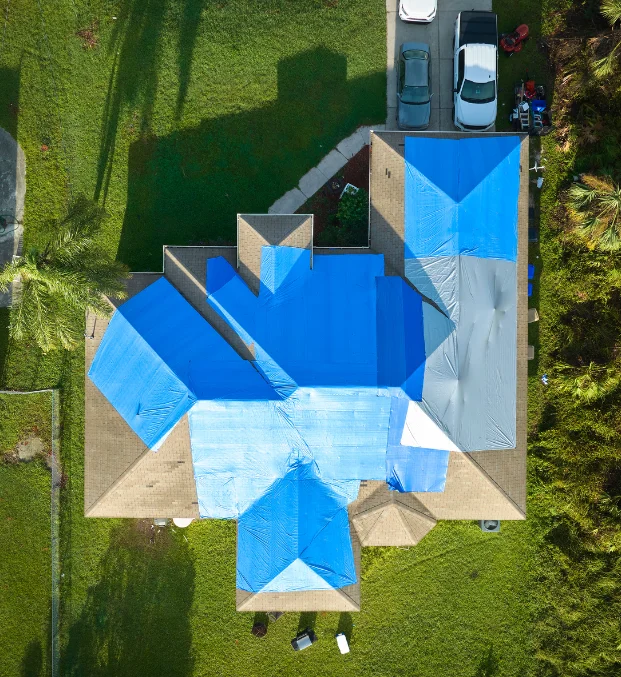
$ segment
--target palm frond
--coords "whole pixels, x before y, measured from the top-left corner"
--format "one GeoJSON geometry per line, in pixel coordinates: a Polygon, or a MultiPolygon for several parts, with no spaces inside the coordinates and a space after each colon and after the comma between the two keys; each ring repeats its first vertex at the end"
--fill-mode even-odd
{"type": "Polygon", "coordinates": [[[583,175],[580,183],[573,184],[567,192],[567,203],[568,213],[577,231],[581,236],[585,237],[591,246],[598,247],[605,252],[621,249],[621,188],[607,176],[583,175]]]}
{"type": "Polygon", "coordinates": [[[17,261],[9,262],[0,270],[0,292],[7,292],[12,282],[19,276],[24,264],[21,259],[17,261]]]}
{"type": "Polygon", "coordinates": [[[616,22],[621,21],[621,0],[603,0],[600,11],[602,15],[606,18],[610,25],[613,26],[616,22]]]}
{"type": "Polygon", "coordinates": [[[119,298],[125,297],[124,280],[130,275],[127,267],[111,258],[99,245],[98,238],[105,215],[104,211],[95,203],[85,198],[77,198],[64,219],[51,225],[55,233],[43,250],[32,249],[16,263],[7,265],[0,273],[0,285],[8,285],[18,274],[22,280],[22,295],[11,316],[11,336],[18,341],[31,336],[44,352],[60,348],[73,349],[83,341],[82,320],[86,311],[109,317],[113,308],[103,295],[119,298]]]}

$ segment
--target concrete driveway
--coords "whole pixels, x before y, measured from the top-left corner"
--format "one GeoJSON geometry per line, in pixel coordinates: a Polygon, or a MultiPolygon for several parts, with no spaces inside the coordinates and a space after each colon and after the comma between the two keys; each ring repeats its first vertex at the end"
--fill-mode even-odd
{"type": "Polygon", "coordinates": [[[399,48],[403,42],[414,41],[427,43],[430,47],[432,67],[432,89],[433,93],[429,131],[455,131],[452,119],[453,95],[453,52],[452,41],[455,20],[459,11],[478,10],[492,11],[492,0],[438,0],[438,9],[435,19],[429,24],[416,24],[403,22],[398,15],[399,0],[386,0],[387,28],[387,110],[386,130],[397,129],[396,116],[396,73],[395,66],[399,48]]]}

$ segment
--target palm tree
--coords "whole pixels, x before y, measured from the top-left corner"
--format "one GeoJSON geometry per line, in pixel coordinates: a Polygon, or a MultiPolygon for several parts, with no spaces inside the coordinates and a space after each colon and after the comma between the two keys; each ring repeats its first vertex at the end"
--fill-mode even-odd
{"type": "Polygon", "coordinates": [[[601,8],[601,13],[608,21],[611,26],[620,21],[621,21],[621,0],[603,0],[601,8]]]}
{"type": "Polygon", "coordinates": [[[52,224],[54,235],[43,249],[32,247],[24,256],[7,264],[0,272],[0,291],[7,291],[12,282],[21,281],[21,291],[11,311],[10,334],[16,341],[31,336],[44,352],[60,348],[73,349],[83,341],[83,318],[86,311],[105,317],[110,315],[113,309],[106,297],[125,298],[124,280],[129,276],[127,267],[108,256],[97,243],[96,239],[105,217],[104,211],[95,203],[81,196],[75,201],[65,218],[52,224]]]}
{"type": "Polygon", "coordinates": [[[567,365],[558,366],[559,371],[564,373],[553,380],[557,391],[570,395],[577,403],[590,404],[607,396],[615,391],[621,383],[621,379],[613,367],[600,366],[592,362],[588,366],[581,368],[574,368],[567,365]]]}
{"type": "MultiPolygon", "coordinates": [[[[600,11],[613,29],[612,40],[606,40],[609,51],[605,56],[593,62],[593,73],[597,80],[603,80],[608,78],[613,75],[618,65],[618,56],[617,52],[621,45],[621,41],[618,37],[614,35],[614,27],[617,22],[621,21],[621,0],[603,0],[600,11]]],[[[594,43],[599,44],[598,39],[594,43]]]]}
{"type": "Polygon", "coordinates": [[[618,250],[621,246],[621,188],[608,177],[601,177],[593,175],[585,174],[581,176],[581,182],[573,184],[568,191],[568,208],[570,216],[580,234],[587,238],[591,245],[606,251],[618,250]]]}

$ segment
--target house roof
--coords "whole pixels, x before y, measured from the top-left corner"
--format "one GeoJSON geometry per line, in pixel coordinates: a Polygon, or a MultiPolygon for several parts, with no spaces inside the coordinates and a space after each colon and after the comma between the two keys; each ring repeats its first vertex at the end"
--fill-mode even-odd
{"type": "Polygon", "coordinates": [[[255,294],[259,292],[259,282],[261,275],[261,257],[262,247],[266,245],[277,245],[311,250],[313,237],[313,215],[240,214],[237,218],[237,264],[238,272],[255,294]]]}
{"type": "Polygon", "coordinates": [[[414,546],[436,525],[436,520],[417,499],[413,494],[390,490],[384,482],[371,482],[362,482],[357,500],[349,507],[353,525],[363,546],[383,545],[414,546]]]}
{"type": "MultiPolygon", "coordinates": [[[[385,482],[368,481],[349,508],[352,548],[359,582],[359,533],[365,545],[408,545],[419,541],[438,519],[523,519],[525,513],[526,363],[526,287],[519,282],[526,279],[527,186],[522,182],[519,199],[518,281],[518,317],[517,444],[515,449],[449,454],[444,492],[402,493],[387,490],[385,482]]],[[[150,452],[87,378],[85,511],[88,516],[197,516],[198,508],[186,416],[164,441],[157,454],[150,452]]],[[[221,256],[235,267],[239,255],[239,269],[250,286],[257,271],[251,249],[293,238],[297,247],[308,248],[309,218],[239,216],[240,248],[230,247],[167,247],[164,251],[164,274],[184,298],[202,315],[243,359],[256,359],[256,345],[243,339],[204,298],[209,286],[207,260],[221,256]]],[[[384,254],[385,274],[404,274],[404,135],[400,133],[371,134],[371,251],[384,254]]],[[[293,592],[260,592],[237,589],[238,610],[354,610],[359,608],[359,583],[334,590],[305,590],[293,592]]],[[[106,324],[99,319],[92,341],[87,341],[87,368],[106,324]]],[[[156,278],[155,274],[136,274],[129,284],[130,295],[156,278]]],[[[335,255],[336,250],[315,248],[314,257],[335,255]]],[[[366,250],[341,248],[339,254],[360,254],[366,250]]],[[[521,158],[523,165],[527,158],[527,142],[522,141],[521,158]]]]}

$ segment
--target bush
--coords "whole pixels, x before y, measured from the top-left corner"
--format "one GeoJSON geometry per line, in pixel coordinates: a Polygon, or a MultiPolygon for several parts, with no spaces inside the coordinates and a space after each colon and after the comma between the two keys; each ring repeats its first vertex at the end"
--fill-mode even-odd
{"type": "Polygon", "coordinates": [[[368,230],[368,193],[360,188],[357,192],[346,192],[340,200],[337,212],[337,218],[342,228],[353,230],[363,229],[368,230]]]}

